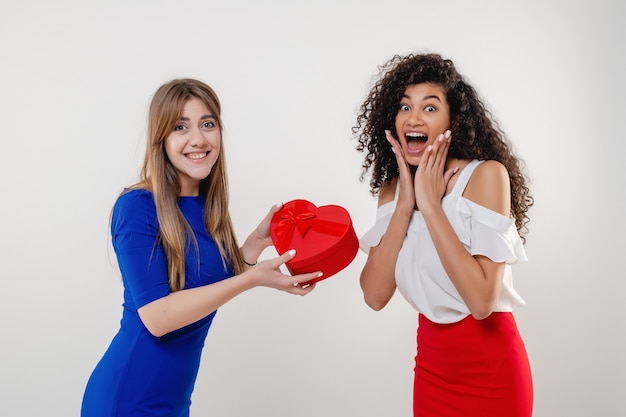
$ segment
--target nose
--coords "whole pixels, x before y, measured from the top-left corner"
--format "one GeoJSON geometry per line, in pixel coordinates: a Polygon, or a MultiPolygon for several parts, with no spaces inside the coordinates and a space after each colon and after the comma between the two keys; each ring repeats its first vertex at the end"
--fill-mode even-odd
{"type": "Polygon", "coordinates": [[[420,111],[417,109],[412,109],[408,115],[407,121],[406,121],[409,126],[418,126],[423,124],[423,122],[420,111]]]}
{"type": "Polygon", "coordinates": [[[200,128],[194,128],[196,129],[192,129],[192,130],[189,142],[191,146],[196,147],[201,147],[205,145],[207,141],[203,133],[200,128]]]}

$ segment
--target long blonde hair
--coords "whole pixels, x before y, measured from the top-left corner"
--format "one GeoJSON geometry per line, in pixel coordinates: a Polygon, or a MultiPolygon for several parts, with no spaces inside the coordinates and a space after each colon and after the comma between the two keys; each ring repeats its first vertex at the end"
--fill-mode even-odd
{"type": "MultiPolygon", "coordinates": [[[[188,235],[197,251],[197,243],[194,233],[178,207],[178,197],[181,191],[177,171],[166,155],[164,140],[173,130],[183,110],[185,103],[192,98],[200,99],[214,117],[222,134],[223,127],[221,117],[221,105],[218,97],[212,88],[200,81],[193,79],[174,79],[161,86],[153,96],[149,112],[146,152],[139,182],[130,189],[147,189],[153,193],[160,230],[159,240],[163,247],[167,260],[170,291],[177,291],[185,288],[185,259],[186,237],[188,235]]],[[[223,142],[220,147],[218,157],[208,177],[200,181],[200,195],[205,197],[205,227],[216,243],[221,255],[224,267],[232,263],[236,274],[243,272],[243,261],[230,216],[227,174],[223,142]]]]}

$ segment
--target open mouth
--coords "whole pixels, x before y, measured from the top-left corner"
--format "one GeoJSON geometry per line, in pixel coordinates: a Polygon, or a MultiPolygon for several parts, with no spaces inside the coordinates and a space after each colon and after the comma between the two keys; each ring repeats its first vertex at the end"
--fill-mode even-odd
{"type": "Polygon", "coordinates": [[[409,153],[418,153],[422,151],[425,147],[428,138],[426,134],[420,133],[410,132],[405,135],[407,145],[407,149],[409,153]]]}

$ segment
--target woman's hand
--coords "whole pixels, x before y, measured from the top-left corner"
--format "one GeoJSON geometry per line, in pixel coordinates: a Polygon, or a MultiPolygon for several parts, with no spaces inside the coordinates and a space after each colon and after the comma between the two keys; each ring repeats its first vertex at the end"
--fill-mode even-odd
{"type": "Polygon", "coordinates": [[[387,139],[391,145],[399,168],[399,184],[400,182],[399,194],[396,208],[403,208],[411,212],[413,211],[416,203],[413,179],[409,166],[404,156],[402,149],[398,140],[394,138],[389,130],[385,131],[387,139]]]}
{"type": "Polygon", "coordinates": [[[296,251],[292,249],[275,258],[259,262],[255,267],[248,270],[245,274],[253,274],[254,278],[255,286],[262,286],[285,291],[292,294],[301,295],[306,295],[315,288],[315,284],[302,284],[322,276],[321,272],[317,272],[302,274],[292,276],[281,273],[280,267],[295,256],[296,251]]]}
{"type": "Polygon", "coordinates": [[[259,224],[256,229],[252,232],[251,237],[263,243],[265,248],[273,245],[270,235],[270,224],[274,214],[282,208],[283,203],[278,203],[270,208],[268,213],[265,217],[259,224]]]}
{"type": "Polygon", "coordinates": [[[415,175],[414,189],[416,202],[421,211],[427,210],[435,205],[440,205],[448,184],[451,178],[457,171],[456,166],[445,171],[445,166],[448,155],[448,151],[451,139],[449,130],[443,134],[439,135],[433,144],[429,145],[424,151],[415,175]]]}
{"type": "Polygon", "coordinates": [[[282,208],[283,204],[279,203],[271,207],[268,213],[251,234],[246,239],[241,248],[242,255],[245,261],[249,264],[254,264],[264,249],[270,246],[274,246],[270,234],[270,227],[271,221],[275,213],[282,208]]]}

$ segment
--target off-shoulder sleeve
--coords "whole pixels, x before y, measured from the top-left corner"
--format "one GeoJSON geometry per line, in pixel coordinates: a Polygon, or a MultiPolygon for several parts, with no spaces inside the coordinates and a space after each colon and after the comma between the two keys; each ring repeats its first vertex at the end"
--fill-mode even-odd
{"type": "Polygon", "coordinates": [[[495,262],[504,262],[512,264],[518,261],[526,261],[527,257],[520,237],[513,219],[502,215],[462,197],[459,201],[460,210],[465,231],[464,236],[459,236],[472,255],[483,255],[495,262]]]}
{"type": "Polygon", "coordinates": [[[376,221],[373,227],[364,234],[360,239],[360,249],[366,253],[369,253],[370,248],[377,246],[380,242],[388,227],[394,208],[392,202],[390,202],[378,207],[377,212],[376,221]]]}

